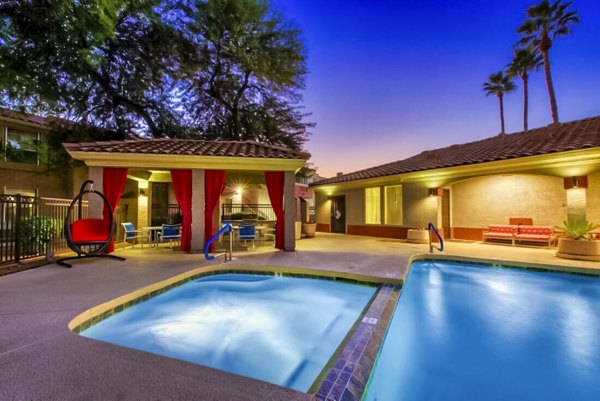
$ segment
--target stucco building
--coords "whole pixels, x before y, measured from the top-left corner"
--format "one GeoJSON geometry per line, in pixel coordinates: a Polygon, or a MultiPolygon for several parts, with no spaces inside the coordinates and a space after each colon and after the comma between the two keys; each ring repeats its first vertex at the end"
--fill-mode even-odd
{"type": "Polygon", "coordinates": [[[400,238],[406,238],[408,228],[426,227],[430,221],[440,228],[446,238],[480,240],[484,229],[491,224],[508,224],[510,218],[530,218],[535,225],[561,225],[568,215],[584,216],[592,222],[600,223],[600,116],[516,133],[496,136],[474,142],[426,151],[406,159],[327,179],[313,184],[316,195],[316,220],[318,231],[400,238]]]}
{"type": "Polygon", "coordinates": [[[81,184],[81,176],[85,176],[85,171],[71,171],[67,174],[62,174],[47,172],[47,161],[49,149],[47,143],[48,135],[52,134],[49,120],[42,117],[20,113],[0,107],[0,194],[13,195],[18,193],[28,196],[39,196],[55,198],[71,198],[74,192],[73,188],[81,184]]]}

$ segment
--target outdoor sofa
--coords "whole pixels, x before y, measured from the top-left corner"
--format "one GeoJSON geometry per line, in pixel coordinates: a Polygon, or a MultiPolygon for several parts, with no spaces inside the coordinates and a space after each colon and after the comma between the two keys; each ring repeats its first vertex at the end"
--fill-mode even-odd
{"type": "Polygon", "coordinates": [[[516,225],[490,225],[488,229],[483,232],[483,241],[490,240],[499,240],[510,241],[513,246],[518,243],[524,242],[543,243],[550,247],[558,241],[553,226],[516,225]]]}

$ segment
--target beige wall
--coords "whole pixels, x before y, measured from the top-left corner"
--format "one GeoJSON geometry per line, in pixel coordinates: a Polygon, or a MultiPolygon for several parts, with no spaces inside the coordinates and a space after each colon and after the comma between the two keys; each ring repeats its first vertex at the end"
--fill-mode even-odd
{"type": "Polygon", "coordinates": [[[600,224],[600,173],[596,173],[588,176],[588,187],[586,195],[587,197],[587,220],[595,224],[600,224]]]}
{"type": "Polygon", "coordinates": [[[486,227],[490,224],[508,224],[510,217],[532,217],[534,225],[560,225],[566,219],[566,192],[563,187],[563,179],[558,177],[538,175],[496,175],[475,178],[453,184],[451,188],[452,227],[486,227]]]}
{"type": "Polygon", "coordinates": [[[327,195],[319,191],[315,191],[315,222],[319,224],[330,224],[330,204],[327,200],[327,195]]]}
{"type": "MultiPolygon", "coordinates": [[[[346,225],[361,225],[365,224],[364,205],[364,188],[358,188],[356,189],[352,189],[340,191],[330,194],[330,196],[345,196],[346,220],[346,225]]],[[[320,224],[330,224],[331,203],[327,200],[327,196],[321,192],[316,192],[315,214],[316,222],[320,224]]]]}
{"type": "Polygon", "coordinates": [[[432,186],[425,183],[405,183],[402,188],[403,204],[403,226],[410,227],[426,227],[430,221],[439,226],[438,219],[438,213],[440,198],[436,196],[428,196],[428,188],[432,186]]]}
{"type": "Polygon", "coordinates": [[[43,167],[21,165],[14,163],[0,163],[0,193],[4,193],[5,189],[10,188],[36,189],[39,196],[57,198],[71,198],[72,194],[69,187],[69,180],[54,174],[47,174],[43,173],[43,167]]]}

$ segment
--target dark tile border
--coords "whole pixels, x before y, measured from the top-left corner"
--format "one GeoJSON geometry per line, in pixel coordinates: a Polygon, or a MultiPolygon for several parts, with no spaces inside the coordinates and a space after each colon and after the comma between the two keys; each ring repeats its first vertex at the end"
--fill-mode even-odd
{"type": "Polygon", "coordinates": [[[306,274],[287,273],[274,271],[246,270],[240,269],[232,269],[230,270],[218,270],[202,272],[183,279],[159,289],[150,292],[116,306],[102,313],[88,319],[73,328],[72,331],[78,334],[87,329],[99,323],[105,319],[140,303],[148,300],[174,288],[203,277],[228,274],[244,274],[291,277],[318,279],[346,282],[346,283],[378,287],[380,284],[351,279],[351,278],[334,277],[306,274]]]}
{"type": "Polygon", "coordinates": [[[339,356],[316,392],[314,400],[323,401],[359,401],[365,390],[378,352],[384,337],[400,293],[400,286],[382,285],[378,293],[339,356]]]}

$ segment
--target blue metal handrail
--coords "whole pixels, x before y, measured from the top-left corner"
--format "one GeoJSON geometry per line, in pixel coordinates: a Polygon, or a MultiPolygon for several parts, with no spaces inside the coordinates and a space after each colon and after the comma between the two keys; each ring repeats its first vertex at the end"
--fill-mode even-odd
{"type": "Polygon", "coordinates": [[[434,248],[438,250],[439,252],[443,252],[444,250],[444,242],[442,237],[439,233],[434,224],[430,222],[428,226],[429,234],[429,241],[430,253],[433,253],[434,248]],[[431,238],[431,233],[432,229],[438,239],[440,244],[439,248],[433,245],[431,238]]]}
{"type": "MultiPolygon", "coordinates": [[[[224,224],[222,228],[205,244],[204,251],[205,259],[208,260],[213,260],[217,256],[213,256],[209,254],[210,247],[213,242],[221,235],[227,232],[231,234],[233,230],[232,226],[229,224],[224,224]]],[[[230,245],[229,256],[229,260],[231,260],[231,243],[230,245]]],[[[225,253],[225,259],[227,262],[227,256],[225,253]]],[[[230,239],[230,244],[231,242],[231,237],[230,239]]]]}

